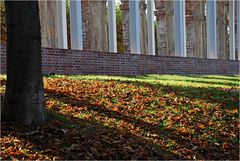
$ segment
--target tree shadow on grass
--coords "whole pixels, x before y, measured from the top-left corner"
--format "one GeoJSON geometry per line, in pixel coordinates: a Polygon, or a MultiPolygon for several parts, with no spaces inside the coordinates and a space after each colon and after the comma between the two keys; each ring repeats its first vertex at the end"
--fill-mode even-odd
{"type": "MultiPolygon", "coordinates": [[[[69,93],[62,93],[50,90],[46,90],[46,94],[47,93],[49,97],[64,103],[73,107],[75,107],[75,110],[80,112],[81,110],[80,106],[81,107],[86,107],[87,109],[87,111],[91,111],[95,112],[96,115],[100,115],[105,116],[108,118],[114,118],[122,120],[131,124],[134,124],[134,126],[139,127],[145,131],[148,132],[156,134],[163,137],[169,138],[174,140],[177,139],[184,142],[186,141],[182,140],[181,136],[175,132],[167,131],[160,130],[157,124],[149,123],[135,117],[132,116],[135,114],[129,115],[125,115],[120,112],[115,111],[108,109],[103,106],[95,105],[83,100],[79,100],[77,99],[69,93]]],[[[181,144],[183,143],[178,143],[181,144]]]]}
{"type": "Polygon", "coordinates": [[[157,159],[177,159],[179,158],[170,152],[154,144],[151,140],[147,140],[131,133],[114,128],[105,126],[102,124],[94,120],[89,120],[73,117],[69,115],[63,115],[49,110],[50,114],[50,119],[48,124],[38,129],[26,126],[21,126],[14,124],[3,122],[1,127],[2,133],[2,137],[6,137],[10,135],[14,137],[20,138],[34,146],[34,151],[42,151],[43,154],[54,157],[58,159],[76,160],[81,159],[87,159],[91,160],[96,159],[157,159]],[[28,134],[35,131],[38,131],[36,133],[29,135],[28,134]]]}
{"type": "MultiPolygon", "coordinates": [[[[165,140],[169,140],[173,141],[179,145],[178,149],[183,149],[191,151],[192,147],[191,142],[192,141],[187,138],[194,138],[194,136],[186,136],[186,134],[182,133],[180,133],[174,129],[166,130],[160,129],[157,124],[153,124],[149,123],[137,118],[130,115],[125,115],[120,112],[112,111],[114,110],[106,109],[105,107],[92,104],[87,101],[85,101],[77,99],[69,93],[62,93],[51,90],[47,90],[46,93],[47,91],[49,97],[57,100],[73,107],[76,107],[75,110],[78,110],[81,112],[81,108],[77,108],[83,106],[87,107],[87,111],[92,111],[96,112],[95,115],[96,116],[102,115],[107,117],[108,118],[112,118],[119,119],[134,125],[136,129],[136,127],[137,127],[144,130],[143,131],[147,133],[154,134],[156,138],[157,139],[164,138],[165,140]]],[[[203,148],[200,151],[192,153],[187,153],[182,156],[173,155],[170,151],[164,152],[164,153],[168,155],[168,159],[172,159],[176,158],[181,159],[190,159],[194,154],[197,158],[199,158],[203,159],[207,156],[208,159],[215,159],[219,157],[219,159],[223,157],[221,155],[217,156],[210,151],[207,150],[203,148]],[[190,155],[192,156],[189,158],[189,154],[190,155]]],[[[134,135],[131,133],[127,132],[127,135],[131,135],[131,139],[135,138],[139,138],[143,140],[145,140],[146,139],[142,136],[138,136],[134,135]]],[[[157,146],[161,152],[163,148],[159,143],[155,142],[151,142],[152,145],[157,146]]],[[[212,145],[215,150],[215,153],[222,154],[221,149],[217,150],[217,146],[213,145],[212,145]]],[[[124,129],[126,130],[122,129],[121,134],[122,132],[126,133],[127,129],[128,128],[124,129]]],[[[158,153],[162,155],[162,152],[158,153]]],[[[159,157],[162,158],[164,157],[159,157]]]]}
{"type": "MultiPolygon", "coordinates": [[[[8,148],[12,147],[16,150],[11,150],[7,153],[1,153],[8,156],[6,156],[1,159],[14,159],[12,158],[23,159],[40,159],[38,158],[46,159],[43,155],[48,156],[48,159],[76,160],[83,159],[91,160],[96,159],[116,159],[120,160],[127,159],[142,159],[146,160],[149,159],[153,160],[160,159],[178,159],[180,158],[167,150],[156,144],[151,140],[148,140],[138,136],[124,129],[119,129],[107,126],[94,119],[78,118],[66,113],[65,115],[58,112],[61,107],[57,110],[47,110],[48,112],[49,119],[47,124],[40,127],[36,127],[21,125],[17,123],[1,122],[1,138],[10,137],[14,140],[3,143],[1,147],[8,148]],[[23,154],[18,152],[19,147],[28,150],[23,154]],[[22,142],[17,141],[19,138],[22,142]]],[[[93,107],[90,103],[76,100],[69,95],[63,95],[46,90],[47,95],[57,100],[64,101],[64,103],[72,103],[73,106],[87,106],[89,110],[93,107]],[[61,99],[62,97],[66,97],[66,99],[61,99]],[[79,105],[75,103],[79,101],[79,105]]],[[[113,112],[102,109],[99,113],[111,113],[113,112]]],[[[112,117],[123,117],[119,114],[113,113],[112,117]]],[[[4,102],[4,94],[1,94],[2,98],[4,102]]]]}

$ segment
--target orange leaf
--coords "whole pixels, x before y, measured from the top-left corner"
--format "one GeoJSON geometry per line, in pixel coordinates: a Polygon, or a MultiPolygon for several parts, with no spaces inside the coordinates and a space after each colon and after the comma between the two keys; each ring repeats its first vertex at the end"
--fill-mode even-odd
{"type": "Polygon", "coordinates": [[[121,111],[116,107],[115,106],[112,110],[116,112],[117,112],[121,111]]]}
{"type": "Polygon", "coordinates": [[[225,151],[230,148],[230,145],[226,142],[224,143],[223,144],[223,150],[225,151]]]}
{"type": "Polygon", "coordinates": [[[86,120],[89,120],[91,117],[91,115],[87,114],[85,117],[86,120]]]}

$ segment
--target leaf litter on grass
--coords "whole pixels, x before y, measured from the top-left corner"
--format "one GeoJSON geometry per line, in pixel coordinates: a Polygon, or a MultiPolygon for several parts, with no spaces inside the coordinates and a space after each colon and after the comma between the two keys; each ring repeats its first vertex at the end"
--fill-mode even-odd
{"type": "MultiPolygon", "coordinates": [[[[229,91],[216,91],[219,89],[185,88],[180,86],[160,85],[152,84],[145,82],[136,82],[116,80],[88,80],[70,79],[66,78],[44,78],[46,105],[49,116],[49,122],[44,126],[35,128],[6,122],[2,122],[1,127],[1,159],[110,159],[238,159],[239,146],[238,141],[239,136],[238,131],[239,122],[238,101],[238,93],[229,91]],[[205,95],[199,95],[196,93],[204,93],[205,95]],[[223,100],[219,95],[224,96],[223,100]]],[[[1,78],[1,87],[3,87],[5,78],[1,78]]]]}

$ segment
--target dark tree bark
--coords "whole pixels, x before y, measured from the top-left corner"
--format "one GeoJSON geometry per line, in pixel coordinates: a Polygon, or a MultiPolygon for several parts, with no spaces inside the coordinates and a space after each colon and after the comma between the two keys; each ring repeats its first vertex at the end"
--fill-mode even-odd
{"type": "Polygon", "coordinates": [[[46,117],[44,99],[43,82],[42,78],[41,59],[41,36],[40,29],[39,10],[37,1],[5,1],[7,17],[7,74],[6,97],[6,109],[4,110],[6,113],[6,117],[9,121],[18,122],[26,124],[37,124],[37,125],[45,123],[46,117]]]}

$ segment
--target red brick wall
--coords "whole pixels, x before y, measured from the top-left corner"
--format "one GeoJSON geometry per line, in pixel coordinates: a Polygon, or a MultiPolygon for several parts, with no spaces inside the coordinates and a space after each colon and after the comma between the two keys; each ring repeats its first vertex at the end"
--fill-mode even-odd
{"type": "MultiPolygon", "coordinates": [[[[43,63],[42,66],[44,74],[49,74],[53,73],[58,74],[95,74],[118,75],[132,75],[155,74],[215,74],[228,75],[239,74],[239,61],[233,61],[210,59],[194,58],[190,58],[159,56],[144,55],[130,54],[120,54],[112,53],[96,52],[84,51],[72,50],[60,49],[42,48],[42,59],[43,63]]],[[[6,73],[6,47],[0,44],[1,48],[1,73],[6,73]]]]}

